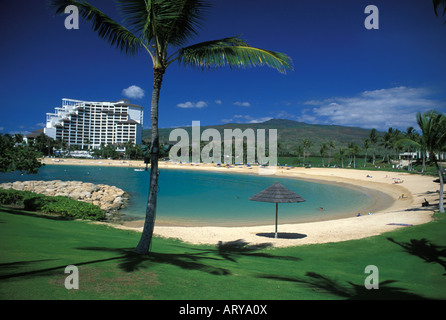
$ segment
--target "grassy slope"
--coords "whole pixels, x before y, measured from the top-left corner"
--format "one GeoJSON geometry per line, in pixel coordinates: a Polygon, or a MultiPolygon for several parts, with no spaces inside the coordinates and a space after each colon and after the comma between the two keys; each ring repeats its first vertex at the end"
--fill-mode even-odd
{"type": "Polygon", "coordinates": [[[140,238],[138,233],[114,229],[103,225],[92,225],[85,222],[55,219],[8,208],[0,208],[0,299],[284,299],[406,299],[411,298],[446,299],[446,220],[444,216],[437,221],[421,226],[403,228],[394,232],[366,239],[333,244],[313,245],[279,249],[239,246],[242,242],[217,246],[196,246],[169,239],[155,238],[151,255],[142,257],[133,254],[132,249],[140,238]],[[80,290],[65,290],[65,266],[74,264],[80,268],[80,290]],[[366,265],[376,265],[379,269],[380,290],[366,290],[364,286],[366,265]]]}
{"type": "MultiPolygon", "coordinates": [[[[281,119],[274,119],[262,123],[242,124],[234,123],[230,124],[207,126],[202,126],[201,131],[210,128],[218,130],[223,141],[225,129],[240,129],[243,131],[250,129],[256,130],[261,129],[269,130],[270,129],[277,129],[278,137],[278,142],[281,144],[282,152],[288,152],[295,153],[297,146],[302,145],[302,139],[308,139],[312,142],[311,153],[319,155],[320,144],[330,141],[334,141],[336,146],[336,151],[341,147],[347,147],[349,142],[354,142],[362,147],[364,138],[369,138],[370,130],[354,127],[347,127],[331,125],[317,125],[281,119]]],[[[161,143],[168,143],[170,133],[175,128],[162,128],[159,130],[160,136],[161,143]]],[[[150,129],[144,129],[142,135],[142,139],[150,141],[151,135],[150,129]]],[[[192,138],[191,127],[182,127],[189,133],[189,137],[192,138]]],[[[382,151],[381,146],[376,148],[382,151]]]]}

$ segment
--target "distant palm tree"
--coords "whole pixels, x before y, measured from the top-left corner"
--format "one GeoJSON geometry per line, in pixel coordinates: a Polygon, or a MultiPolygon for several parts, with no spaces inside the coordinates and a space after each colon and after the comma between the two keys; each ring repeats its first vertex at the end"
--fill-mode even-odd
{"type": "Polygon", "coordinates": [[[320,145],[320,153],[322,161],[322,167],[325,167],[324,162],[324,155],[325,157],[327,153],[327,149],[328,147],[326,143],[324,143],[320,145]]]}
{"type": "Polygon", "coordinates": [[[360,151],[360,148],[356,143],[352,142],[348,144],[349,152],[350,154],[353,158],[353,167],[356,168],[356,157],[360,151]]]}
{"type": "Polygon", "coordinates": [[[330,140],[329,142],[328,140],[327,146],[329,159],[328,157],[328,167],[330,167],[330,163],[332,154],[332,150],[336,149],[335,148],[335,144],[334,141],[330,140]]]}
{"type": "Polygon", "coordinates": [[[369,137],[370,143],[372,146],[373,160],[372,164],[375,165],[375,145],[378,143],[379,137],[375,128],[372,128],[369,137]]]}
{"type": "MultiPolygon", "coordinates": [[[[414,127],[410,126],[406,130],[401,137],[395,144],[402,149],[404,149],[408,154],[409,152],[409,158],[408,171],[412,171],[412,157],[413,159],[412,152],[413,152],[421,149],[420,138],[420,136],[416,131],[414,127]]],[[[423,167],[422,171],[424,168],[424,157],[423,160],[423,167]]]]}
{"type": "Polygon", "coordinates": [[[158,126],[158,108],[161,88],[166,70],[173,62],[203,70],[227,66],[238,69],[247,67],[267,65],[285,73],[286,69],[292,69],[291,60],[287,55],[280,53],[252,47],[238,37],[231,37],[185,46],[197,33],[197,29],[202,24],[205,12],[210,6],[210,0],[117,0],[119,11],[124,18],[125,27],[118,23],[95,7],[85,1],[63,0],[50,0],[51,5],[55,8],[57,14],[64,14],[65,9],[69,4],[77,7],[82,18],[91,23],[94,31],[111,45],[128,54],[135,54],[142,51],[148,54],[153,65],[154,74],[151,104],[151,120],[152,140],[150,152],[151,164],[150,184],[145,223],[142,236],[134,252],[144,254],[150,250],[155,220],[157,200],[158,180],[159,139],[158,126]]]}
{"type": "Polygon", "coordinates": [[[363,147],[365,151],[364,165],[364,169],[366,167],[367,159],[367,152],[370,147],[370,139],[367,138],[363,140],[363,147]]]}
{"type": "Polygon", "coordinates": [[[343,148],[340,148],[339,150],[339,154],[341,161],[342,168],[344,168],[344,159],[347,149],[343,148]]]}
{"type": "Polygon", "coordinates": [[[445,116],[434,111],[422,114],[417,112],[417,121],[422,133],[421,140],[422,140],[421,144],[424,145],[429,155],[430,160],[434,163],[440,180],[440,196],[439,209],[441,213],[444,213],[444,200],[443,198],[444,182],[442,170],[439,165],[436,153],[443,151],[446,146],[446,116],[445,116]]]}
{"type": "Polygon", "coordinates": [[[12,138],[13,138],[14,143],[17,145],[23,144],[24,142],[24,135],[22,134],[16,133],[18,134],[14,134],[12,138]]]}
{"type": "MultiPolygon", "coordinates": [[[[304,167],[305,165],[305,157],[307,153],[310,149],[312,145],[312,142],[307,139],[303,139],[302,144],[304,152],[304,167]]],[[[310,155],[309,152],[308,153],[308,155],[310,155]]]]}

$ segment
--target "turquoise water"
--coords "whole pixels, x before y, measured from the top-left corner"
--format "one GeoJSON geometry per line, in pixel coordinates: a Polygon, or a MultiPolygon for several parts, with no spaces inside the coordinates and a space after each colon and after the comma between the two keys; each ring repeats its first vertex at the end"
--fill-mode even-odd
{"type": "MultiPolygon", "coordinates": [[[[307,201],[300,203],[289,203],[279,204],[279,223],[296,223],[306,221],[334,218],[349,215],[353,216],[357,212],[364,213],[365,209],[373,204],[373,199],[365,193],[352,189],[329,184],[325,184],[299,180],[264,176],[230,173],[225,171],[219,172],[210,172],[168,169],[161,169],[159,180],[159,188],[157,214],[157,223],[163,223],[177,225],[185,225],[232,226],[273,224],[275,220],[275,203],[251,202],[248,198],[270,186],[275,182],[279,182],[291,190],[302,196],[307,201]],[[320,211],[321,206],[324,210],[320,211]]],[[[131,196],[127,207],[121,211],[127,215],[136,219],[144,219],[148,192],[149,172],[137,172],[130,168],[109,167],[48,165],[41,168],[37,175],[21,175],[17,173],[0,174],[0,182],[8,182],[28,180],[73,180],[118,186],[131,196]]]]}

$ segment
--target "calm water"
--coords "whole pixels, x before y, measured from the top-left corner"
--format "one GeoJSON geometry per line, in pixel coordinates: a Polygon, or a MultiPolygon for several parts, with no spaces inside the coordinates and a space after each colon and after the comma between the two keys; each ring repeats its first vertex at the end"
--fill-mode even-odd
{"type": "MultiPolygon", "coordinates": [[[[364,193],[348,188],[299,180],[253,175],[245,175],[226,172],[206,172],[183,170],[165,169],[160,172],[157,217],[157,223],[170,223],[180,225],[222,225],[231,226],[273,224],[275,217],[275,204],[249,201],[248,198],[270,186],[275,182],[279,182],[291,190],[302,196],[307,202],[279,204],[279,223],[293,223],[305,221],[339,217],[348,214],[352,216],[357,212],[364,212],[365,208],[373,204],[373,199],[364,193]],[[319,211],[320,206],[325,211],[319,211]]],[[[127,215],[139,219],[144,219],[148,192],[149,172],[136,172],[131,168],[98,167],[90,166],[72,166],[48,165],[40,169],[37,175],[22,175],[15,173],[0,174],[0,182],[8,182],[30,180],[72,180],[117,186],[130,194],[129,206],[121,211],[127,215]]]]}

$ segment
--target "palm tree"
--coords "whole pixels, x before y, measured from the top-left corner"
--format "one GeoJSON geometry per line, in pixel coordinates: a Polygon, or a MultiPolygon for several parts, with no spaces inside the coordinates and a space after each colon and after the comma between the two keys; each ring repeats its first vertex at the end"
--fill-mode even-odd
{"type": "Polygon", "coordinates": [[[334,141],[330,140],[330,142],[329,140],[327,145],[328,153],[328,167],[330,167],[330,163],[332,154],[331,150],[334,150],[335,149],[335,145],[334,141]]]}
{"type": "MultiPolygon", "coordinates": [[[[406,130],[400,139],[395,142],[396,146],[399,147],[409,153],[409,158],[408,171],[412,171],[412,152],[419,150],[422,147],[420,143],[420,137],[418,133],[416,131],[414,127],[410,126],[406,130]]],[[[423,168],[424,166],[424,159],[423,161],[423,168]]]]}
{"type": "Polygon", "coordinates": [[[353,157],[353,167],[356,168],[356,157],[360,151],[360,148],[356,143],[352,142],[348,144],[349,152],[353,157]]]}
{"type": "Polygon", "coordinates": [[[375,146],[378,142],[379,136],[378,138],[377,130],[374,128],[372,128],[369,137],[370,142],[372,146],[373,160],[372,164],[375,165],[375,146]]]}
{"type": "Polygon", "coordinates": [[[370,139],[367,138],[363,140],[363,147],[365,151],[364,165],[364,169],[366,167],[367,159],[367,152],[370,147],[370,143],[371,143],[370,139]]]}
{"type": "Polygon", "coordinates": [[[339,155],[341,160],[342,168],[344,168],[344,159],[347,149],[343,148],[340,148],[339,151],[339,155]]]}
{"type": "Polygon", "coordinates": [[[439,209],[441,213],[444,213],[444,200],[443,198],[444,182],[442,170],[439,165],[436,153],[443,151],[446,145],[446,116],[433,111],[422,114],[417,112],[417,121],[422,133],[421,140],[429,155],[430,160],[434,163],[440,180],[440,194],[439,209]]]}
{"type": "MultiPolygon", "coordinates": [[[[312,142],[307,139],[303,139],[302,143],[304,152],[304,167],[305,165],[305,158],[307,151],[309,151],[312,145],[312,142]]],[[[310,155],[309,152],[308,155],[310,155]]]]}
{"type": "Polygon", "coordinates": [[[210,6],[210,0],[118,0],[117,3],[120,14],[124,17],[123,21],[126,27],[118,23],[95,7],[85,1],[65,0],[50,0],[51,5],[55,8],[57,14],[64,14],[65,7],[72,4],[78,8],[80,16],[92,25],[94,31],[111,45],[128,54],[135,54],[141,51],[148,54],[153,65],[154,74],[151,104],[151,145],[150,152],[151,164],[150,183],[145,222],[142,236],[134,252],[142,254],[148,253],[151,245],[156,213],[158,181],[159,138],[158,127],[158,110],[160,94],[164,75],[167,69],[172,63],[177,62],[181,65],[197,68],[202,70],[227,66],[238,69],[254,66],[261,66],[266,65],[274,68],[283,73],[288,69],[292,69],[290,58],[284,54],[252,47],[238,37],[231,37],[185,46],[197,34],[197,30],[203,21],[204,13],[210,6]]]}
{"type": "Polygon", "coordinates": [[[301,147],[300,145],[296,147],[296,155],[299,161],[299,157],[302,153],[303,157],[305,157],[304,153],[304,149],[302,145],[301,147]]]}
{"type": "MultiPolygon", "coordinates": [[[[381,144],[386,150],[389,165],[391,162],[390,155],[390,151],[393,150],[394,151],[394,155],[396,155],[396,150],[397,150],[396,146],[396,142],[400,139],[401,132],[399,129],[395,129],[391,127],[390,127],[387,132],[385,132],[384,136],[383,136],[381,144]]],[[[383,160],[384,162],[384,157],[383,160]]]]}
{"type": "Polygon", "coordinates": [[[326,156],[327,152],[327,145],[328,144],[324,143],[320,145],[320,153],[322,161],[322,167],[326,167],[324,165],[324,156],[326,156]]]}
{"type": "Polygon", "coordinates": [[[22,134],[14,134],[13,138],[13,142],[14,141],[16,145],[21,144],[23,144],[24,140],[24,135],[22,134]]]}

